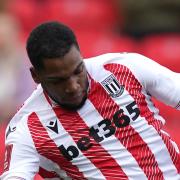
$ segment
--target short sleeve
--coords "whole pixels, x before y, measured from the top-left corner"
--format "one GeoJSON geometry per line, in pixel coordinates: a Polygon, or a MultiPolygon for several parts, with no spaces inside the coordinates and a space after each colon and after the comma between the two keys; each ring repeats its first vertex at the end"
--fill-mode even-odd
{"type": "Polygon", "coordinates": [[[157,99],[164,103],[173,107],[177,109],[180,109],[180,73],[176,73],[152,60],[142,55],[135,53],[129,53],[123,54],[119,53],[119,58],[115,58],[114,64],[115,63],[117,63],[122,64],[129,68],[129,69],[135,76],[141,84],[146,92],[157,99]]]}
{"type": "Polygon", "coordinates": [[[148,93],[162,102],[173,107],[177,109],[180,109],[180,73],[176,73],[165,67],[150,59],[143,56],[140,56],[138,60],[137,61],[138,64],[136,65],[138,70],[136,70],[139,77],[140,78],[143,85],[148,93]]]}
{"type": "Polygon", "coordinates": [[[39,169],[39,157],[34,145],[30,134],[28,129],[27,122],[27,118],[22,118],[17,125],[18,126],[11,127],[11,123],[7,128],[6,135],[6,143],[5,141],[6,148],[4,166],[4,172],[1,176],[0,178],[1,180],[14,179],[12,180],[19,179],[32,180],[39,169]]]}

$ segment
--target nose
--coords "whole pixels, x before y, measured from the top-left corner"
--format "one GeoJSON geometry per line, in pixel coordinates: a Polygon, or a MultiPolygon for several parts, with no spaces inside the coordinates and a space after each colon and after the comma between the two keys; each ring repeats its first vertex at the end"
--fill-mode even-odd
{"type": "Polygon", "coordinates": [[[78,93],[80,87],[80,83],[79,85],[77,78],[73,76],[71,77],[67,80],[66,85],[65,92],[69,94],[74,94],[78,93]]]}

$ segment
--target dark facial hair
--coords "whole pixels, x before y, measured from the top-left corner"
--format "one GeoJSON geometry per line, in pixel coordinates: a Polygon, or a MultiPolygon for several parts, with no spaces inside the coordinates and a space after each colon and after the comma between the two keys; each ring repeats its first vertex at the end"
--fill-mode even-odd
{"type": "MultiPolygon", "coordinates": [[[[60,106],[65,109],[73,111],[77,111],[79,109],[84,105],[87,98],[89,88],[89,84],[88,79],[87,77],[86,86],[87,87],[86,90],[87,90],[85,95],[82,100],[80,104],[76,105],[70,104],[64,104],[59,102],[55,99],[52,97],[51,97],[50,93],[49,95],[52,100],[60,106]]],[[[44,89],[46,89],[45,87],[44,89]]]]}

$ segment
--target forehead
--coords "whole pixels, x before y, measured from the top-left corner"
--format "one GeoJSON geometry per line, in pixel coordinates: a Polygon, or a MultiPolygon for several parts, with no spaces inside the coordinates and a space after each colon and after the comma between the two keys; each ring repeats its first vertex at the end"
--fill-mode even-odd
{"type": "Polygon", "coordinates": [[[65,56],[60,58],[46,59],[44,62],[43,74],[46,76],[51,77],[57,76],[60,77],[65,77],[72,73],[82,61],[82,58],[80,53],[78,49],[74,46],[73,45],[70,50],[65,56]]]}

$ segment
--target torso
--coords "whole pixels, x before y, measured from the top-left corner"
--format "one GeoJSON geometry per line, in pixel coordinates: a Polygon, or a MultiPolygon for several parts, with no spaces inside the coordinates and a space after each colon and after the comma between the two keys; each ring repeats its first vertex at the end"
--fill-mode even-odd
{"type": "Polygon", "coordinates": [[[143,86],[136,76],[127,66],[120,64],[102,62],[102,65],[98,62],[97,67],[92,67],[89,59],[87,64],[90,83],[90,89],[89,94],[84,106],[76,112],[65,110],[58,106],[53,106],[44,94],[38,99],[46,101],[45,110],[34,112],[29,116],[28,125],[32,138],[40,158],[40,174],[46,172],[48,176],[55,177],[78,179],[134,179],[161,179],[174,177],[174,179],[178,179],[177,172],[179,161],[179,156],[169,137],[161,130],[163,125],[163,119],[158,114],[151,101],[151,97],[145,90],[143,86]],[[173,173],[168,174],[168,170],[173,173]]]}

